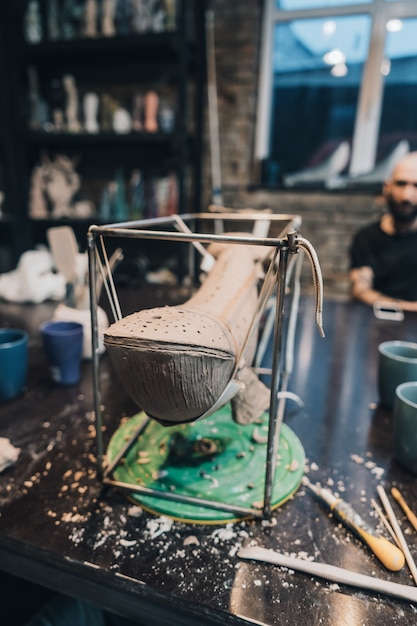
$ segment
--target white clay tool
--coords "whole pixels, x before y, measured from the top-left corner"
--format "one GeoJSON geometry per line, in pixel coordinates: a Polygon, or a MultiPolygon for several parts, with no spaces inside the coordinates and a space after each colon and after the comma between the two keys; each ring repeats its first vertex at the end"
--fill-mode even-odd
{"type": "Polygon", "coordinates": [[[417,567],[415,563],[399,524],[388,498],[388,497],[382,485],[377,485],[377,491],[387,515],[395,534],[401,546],[407,562],[408,566],[417,586],[417,567]]]}
{"type": "Polygon", "coordinates": [[[299,571],[334,582],[347,585],[365,590],[373,591],[417,603],[417,587],[405,585],[380,579],[350,571],[336,566],[304,560],[299,558],[291,557],[281,554],[271,550],[255,546],[242,548],[238,551],[237,556],[243,559],[260,561],[269,563],[294,570],[299,571]]]}

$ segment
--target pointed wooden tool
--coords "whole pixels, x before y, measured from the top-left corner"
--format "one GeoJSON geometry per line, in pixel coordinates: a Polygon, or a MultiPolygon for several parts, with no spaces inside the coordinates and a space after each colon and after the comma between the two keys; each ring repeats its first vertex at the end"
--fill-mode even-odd
{"type": "Polygon", "coordinates": [[[417,532],[417,517],[411,510],[405,501],[402,495],[397,488],[393,487],[391,490],[391,494],[401,507],[410,523],[411,523],[413,527],[417,532]]]}

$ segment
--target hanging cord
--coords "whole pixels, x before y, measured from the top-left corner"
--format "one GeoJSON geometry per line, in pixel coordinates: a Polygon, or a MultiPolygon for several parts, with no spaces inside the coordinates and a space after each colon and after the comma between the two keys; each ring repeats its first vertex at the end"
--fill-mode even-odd
{"type": "MultiPolygon", "coordinates": [[[[311,264],[316,303],[315,312],[315,320],[321,337],[325,336],[322,323],[323,299],[323,283],[322,274],[317,254],[311,243],[307,240],[298,236],[294,233],[288,233],[289,251],[293,253],[298,253],[297,246],[305,251],[311,264]]],[[[267,271],[261,291],[256,312],[253,319],[236,360],[235,370],[232,377],[236,375],[243,353],[254,330],[262,314],[271,295],[274,284],[276,284],[278,274],[277,270],[280,259],[278,254],[279,247],[274,252],[267,271]]],[[[298,276],[301,269],[301,260],[297,265],[297,272],[298,276]]],[[[291,326],[291,335],[295,331],[291,326]]],[[[295,318],[291,321],[295,325],[295,318]]]]}
{"type": "Polygon", "coordinates": [[[303,262],[303,254],[294,255],[290,260],[290,280],[292,277],[292,270],[295,265],[293,284],[293,295],[288,322],[286,347],[285,352],[285,372],[289,375],[291,374],[293,369],[294,355],[295,348],[294,348],[296,328],[300,295],[300,282],[301,270],[303,262]]]}
{"type": "Polygon", "coordinates": [[[239,352],[236,357],[235,368],[231,378],[235,376],[237,371],[241,365],[241,360],[246,347],[261,317],[269,299],[272,293],[272,290],[277,279],[277,263],[279,258],[278,255],[279,248],[275,248],[274,252],[267,271],[264,280],[259,297],[257,307],[251,323],[239,352]]]}
{"type": "Polygon", "coordinates": [[[122,319],[122,314],[110,267],[107,252],[105,246],[103,237],[99,236],[100,244],[105,266],[105,270],[99,254],[96,248],[96,255],[97,261],[104,285],[112,311],[113,315],[115,321],[122,319]]]}
{"type": "Polygon", "coordinates": [[[315,291],[316,305],[315,318],[321,337],[325,336],[322,323],[323,301],[323,281],[322,274],[316,251],[308,240],[297,236],[295,239],[295,243],[306,252],[310,262],[312,270],[312,274],[315,291]]]}
{"type": "MultiPolygon", "coordinates": [[[[266,319],[262,332],[262,335],[256,352],[255,369],[259,370],[268,345],[272,335],[275,322],[275,318],[276,296],[268,298],[270,299],[266,308],[267,312],[266,319]]],[[[293,269],[297,263],[301,266],[302,255],[292,255],[288,263],[288,268],[286,278],[286,288],[288,288],[292,279],[293,269]]],[[[297,277],[295,280],[295,285],[297,288],[297,281],[299,281],[299,271],[297,271],[297,277]]]]}

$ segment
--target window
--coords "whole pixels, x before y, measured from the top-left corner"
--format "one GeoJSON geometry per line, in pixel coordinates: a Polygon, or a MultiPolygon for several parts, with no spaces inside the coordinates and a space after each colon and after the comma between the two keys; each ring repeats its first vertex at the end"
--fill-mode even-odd
{"type": "Polygon", "coordinates": [[[255,156],[261,167],[261,184],[274,187],[323,186],[329,188],[372,186],[381,182],[395,157],[408,150],[417,148],[417,0],[266,0],[262,42],[262,65],[260,75],[255,156]]]}

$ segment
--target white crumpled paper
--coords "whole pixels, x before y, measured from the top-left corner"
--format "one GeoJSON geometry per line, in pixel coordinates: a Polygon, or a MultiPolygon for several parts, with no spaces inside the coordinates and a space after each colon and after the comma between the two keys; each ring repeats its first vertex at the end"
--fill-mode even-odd
{"type": "Polygon", "coordinates": [[[62,274],[53,272],[53,260],[49,251],[45,250],[31,250],[22,254],[15,270],[0,275],[0,297],[8,301],[15,302],[23,302],[40,303],[50,299],[59,301],[64,299],[66,294],[66,282],[65,278],[62,274]]]}
{"type": "Polygon", "coordinates": [[[11,444],[10,440],[6,438],[0,437],[0,473],[4,471],[8,467],[16,462],[20,453],[20,449],[15,447],[11,444]]]}
{"type": "MultiPolygon", "coordinates": [[[[91,324],[90,309],[77,309],[69,307],[61,303],[56,308],[53,315],[53,320],[60,321],[71,321],[81,323],[83,326],[83,359],[92,359],[92,337],[91,324]]],[[[104,340],[104,333],[109,326],[108,318],[106,313],[101,307],[97,307],[98,339],[99,343],[98,348],[98,353],[101,354],[105,351],[104,340]]]]}

